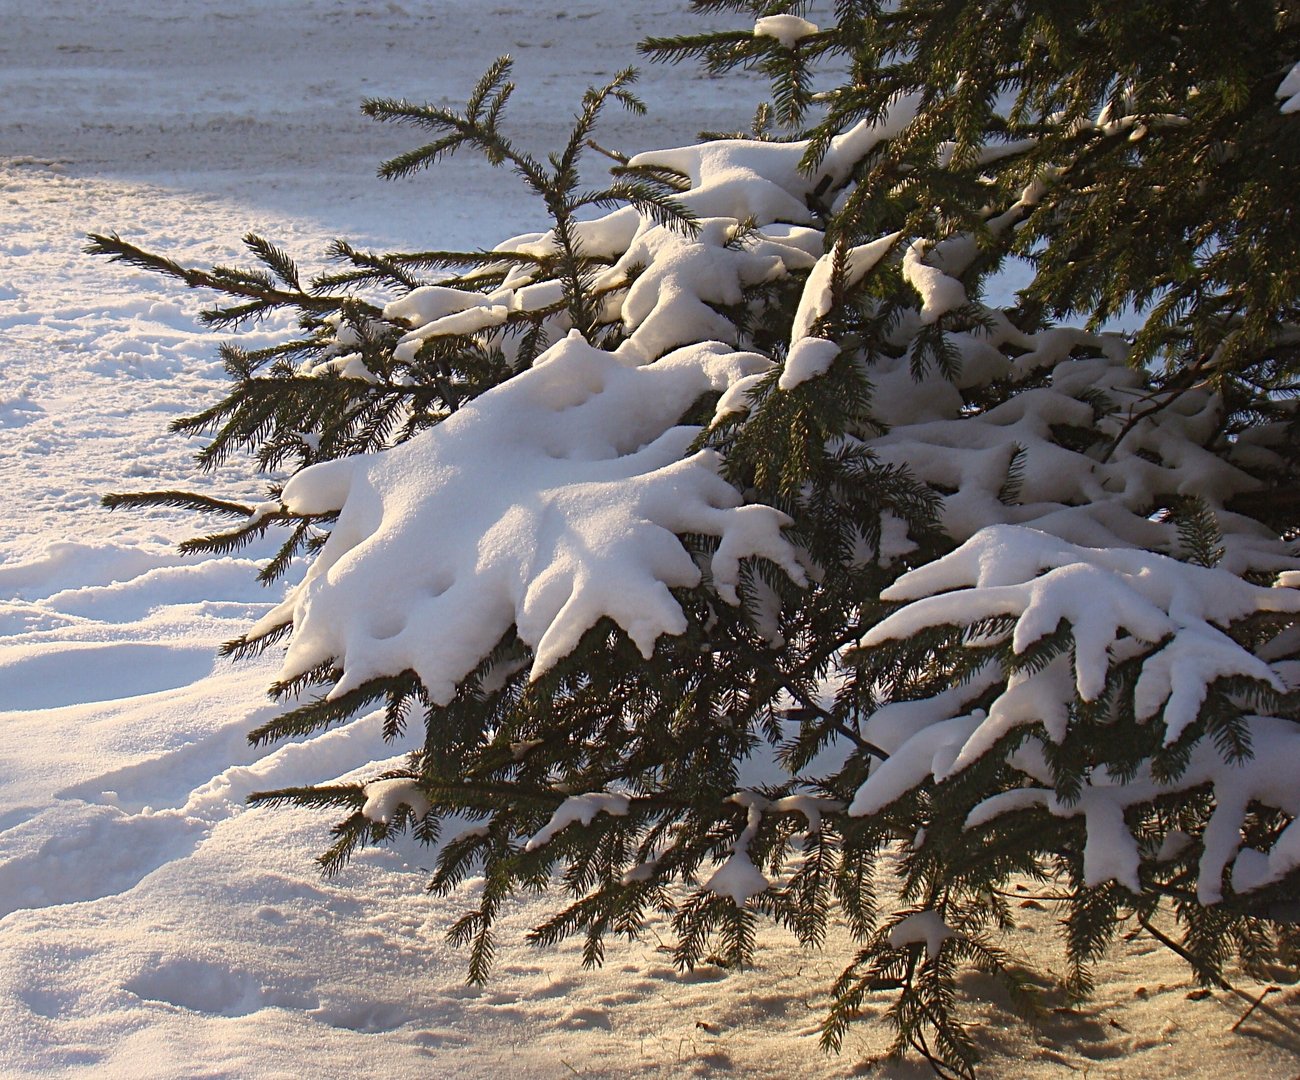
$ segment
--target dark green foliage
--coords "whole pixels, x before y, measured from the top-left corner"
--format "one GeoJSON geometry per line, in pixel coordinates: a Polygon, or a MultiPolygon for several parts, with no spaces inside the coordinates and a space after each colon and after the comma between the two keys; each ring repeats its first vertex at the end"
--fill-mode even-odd
{"type": "Polygon", "coordinates": [[[509,164],[529,189],[543,201],[552,221],[558,252],[556,276],[563,282],[570,323],[590,340],[596,329],[591,280],[575,227],[576,213],[585,207],[609,208],[628,202],[656,221],[674,224],[688,231],[694,228],[694,218],[671,197],[678,186],[658,170],[622,169],[612,184],[597,190],[580,190],[579,162],[604,106],[611,98],[635,113],[644,113],[644,105],[628,88],[637,78],[632,68],[621,71],[605,88],[589,90],[564,149],[548,158],[549,169],[531,154],[518,149],[498,128],[514,85],[509,79],[513,61],[503,56],[488,70],[473,91],[462,115],[435,106],[380,99],[367,101],[362,110],[376,120],[407,124],[442,134],[438,140],[383,163],[379,173],[384,178],[400,177],[427,167],[467,146],[480,151],[492,165],[509,164]]]}
{"type": "Polygon", "coordinates": [[[232,307],[212,308],[202,313],[201,320],[212,327],[230,327],[250,319],[257,319],[280,307],[291,307],[303,313],[327,313],[335,310],[338,302],[304,293],[299,281],[297,267],[285,253],[251,232],[243,238],[245,245],[265,269],[217,266],[208,271],[183,267],[172,260],[144,251],[113,234],[106,236],[91,234],[85,251],[144,270],[176,278],[191,288],[208,289],[246,302],[232,307]]]}
{"type": "MultiPolygon", "coordinates": [[[[866,5],[871,17],[851,24],[859,73],[851,86],[835,90],[812,155],[853,120],[880,117],[897,93],[918,92],[922,119],[870,164],[864,189],[874,203],[905,157],[908,178],[895,189],[901,205],[946,227],[959,227],[1033,259],[1038,275],[1024,297],[1027,314],[1084,314],[1098,323],[1136,305],[1147,313],[1135,343],[1135,361],[1163,358],[1190,376],[1255,384],[1263,368],[1270,388],[1294,384],[1298,354],[1284,327],[1296,320],[1300,226],[1289,208],[1300,185],[1300,146],[1273,94],[1300,51],[1300,23],[1290,5],[1267,0],[1152,3],[1129,7],[1098,3],[971,3],[919,0],[894,6],[866,5]],[[1022,204],[1017,231],[990,235],[983,206],[1012,206],[1032,179],[1048,176],[1022,204]]],[[[855,206],[840,227],[853,229],[856,215],[877,216],[878,207],[855,206]]]]}

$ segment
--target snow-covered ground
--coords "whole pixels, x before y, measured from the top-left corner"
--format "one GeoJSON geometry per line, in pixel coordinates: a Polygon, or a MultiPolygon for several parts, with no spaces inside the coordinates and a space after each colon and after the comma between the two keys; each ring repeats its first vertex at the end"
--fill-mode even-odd
{"type": "MultiPolygon", "coordinates": [[[[869,1009],[837,1059],[816,1050],[825,989],[848,957],[844,939],[813,955],[770,930],[753,971],[676,973],[654,934],[636,945],[612,943],[603,970],[583,972],[577,946],[537,952],[521,942],[543,906],[522,900],[503,923],[496,979],[485,989],[465,987],[463,958],[442,939],[473,891],[436,901],[421,891],[430,855],[416,846],[363,853],[338,879],[320,880],[311,859],[326,845],[329,820],[303,811],[245,808],[249,791],[332,779],[358,762],[400,755],[369,718],[301,743],[252,750],[243,735],[267,717],[271,660],[233,666],[213,653],[279,598],[254,583],[251,558],[181,559],[171,548],[194,528],[184,514],[109,514],[97,507],[104,491],[209,485],[219,494],[251,494],[255,484],[233,467],[209,481],[194,476],[190,447],[164,429],[222,391],[214,339],[192,323],[198,299],[151,277],[81,255],[84,233],[109,230],[185,261],[235,259],[241,234],[259,230],[308,263],[334,234],[380,248],[489,244],[540,222],[510,176],[465,157],[414,181],[384,185],[372,178],[377,160],[409,146],[411,133],[374,126],[355,107],[368,94],[456,103],[499,52],[518,57],[514,128],[538,150],[554,145],[581,91],[631,61],[639,37],[692,26],[685,0],[471,0],[433,4],[348,0],[230,0],[218,7],[125,0],[0,0],[0,388],[0,1004],[0,1075],[150,1076],[928,1076],[921,1064],[869,1066],[888,1036],[869,1009]]],[[[1035,1037],[971,984],[990,1076],[1296,1076],[1300,1044],[1260,1011],[1231,1031],[1245,1006],[1221,991],[1197,1000],[1181,964],[1149,939],[1131,940],[1102,965],[1096,1002],[1052,1015],[1035,1037]]],[[[689,141],[697,128],[743,126],[758,89],[679,68],[648,70],[641,88],[652,116],[602,127],[603,144],[630,149],[689,141]]],[[[1056,948],[1050,911],[1026,896],[1016,946],[1030,956],[1056,948]]],[[[1294,1016],[1300,996],[1290,987],[1267,1000],[1294,1016]]]]}

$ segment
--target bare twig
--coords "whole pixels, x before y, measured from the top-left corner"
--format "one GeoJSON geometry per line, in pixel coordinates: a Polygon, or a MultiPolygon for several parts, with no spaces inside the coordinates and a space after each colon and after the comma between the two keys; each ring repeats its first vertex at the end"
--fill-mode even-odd
{"type": "Polygon", "coordinates": [[[1235,987],[1220,975],[1209,972],[1181,945],[1153,926],[1144,916],[1138,922],[1154,939],[1174,952],[1188,962],[1198,973],[1212,981],[1222,989],[1236,996],[1250,1006],[1246,1014],[1230,1029],[1236,1031],[1248,1016],[1257,1009],[1300,1038],[1300,1024],[1263,1002],[1264,997],[1277,987],[1270,987],[1256,999],[1235,987]]]}
{"type": "Polygon", "coordinates": [[[617,151],[611,150],[601,145],[591,138],[587,138],[584,143],[588,148],[601,154],[622,165],[629,165],[630,159],[627,155],[617,151]]]}
{"type": "Polygon", "coordinates": [[[1255,1010],[1261,1006],[1266,996],[1270,994],[1280,992],[1280,987],[1273,985],[1265,988],[1245,1012],[1232,1027],[1230,1030],[1236,1032],[1255,1010]]]}

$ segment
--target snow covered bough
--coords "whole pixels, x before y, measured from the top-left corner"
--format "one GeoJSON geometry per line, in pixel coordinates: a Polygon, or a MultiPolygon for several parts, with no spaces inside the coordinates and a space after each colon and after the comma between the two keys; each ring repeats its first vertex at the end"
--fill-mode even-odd
{"type": "Polygon", "coordinates": [[[965,4],[955,25],[926,24],[921,3],[844,4],[827,30],[800,18],[801,5],[710,4],[758,13],[753,29],[646,43],[652,55],[767,70],[775,91],[749,134],[623,157],[594,188],[584,177],[600,112],[614,102],[638,110],[630,71],[586,96],[568,144],[541,160],[503,132],[511,65],[498,60],[461,110],[372,100],[370,115],[431,133],[432,141],[384,165],[400,176],[466,147],[515,172],[546,209],[551,227],[475,252],[370,253],[337,243],[337,269],[305,284],[292,261],[260,237],[247,238],[258,268],[187,269],[112,237],[94,237],[92,250],[231,297],[206,317],[227,326],[284,306],[300,313],[301,335],[255,353],[226,346],[231,394],[176,428],[209,434],[205,464],[247,452],[277,482],[256,506],[181,491],[109,496],[109,505],[179,504],[236,521],[188,547],[226,552],[275,527],[289,534],[266,579],[300,568],[283,601],[229,650],[285,649],[275,693],[293,705],[251,735],[257,742],[305,734],[382,707],[391,736],[414,744],[404,767],[364,781],[262,793],[254,801],[324,806],[342,814],[324,868],[408,828],[438,848],[433,892],[481,876],[477,905],[455,925],[475,980],[489,976],[495,915],[516,890],[555,886],[571,896],[533,935],[540,944],[582,933],[593,964],[608,933],[636,936],[649,912],[671,912],[678,964],[750,961],[757,919],[774,918],[811,945],[841,916],[858,942],[823,1027],[833,1048],[868,995],[889,994],[897,1048],[915,1046],[939,1068],[970,1071],[975,1045],[954,1012],[956,972],[968,964],[1001,976],[1025,1001],[1036,984],[999,946],[1011,880],[1050,882],[1063,906],[1069,992],[1087,993],[1090,965],[1123,923],[1181,925],[1180,946],[1200,979],[1216,979],[1229,959],[1295,961],[1300,890],[1300,626],[1297,224],[1257,203],[1300,186],[1294,91],[1300,36],[1285,12],[1247,27],[1255,52],[1209,59],[1194,34],[1090,55],[1087,35],[1118,29],[1061,24],[1050,4],[965,4]],[[1033,259],[1034,279],[1011,308],[980,299],[1009,253],[1033,259]],[[1170,184],[1209,152],[1227,162],[1179,200],[1170,184]],[[1143,312],[1136,335],[1096,329],[1130,302],[1143,312]],[[969,46],[997,30],[988,71],[969,46]],[[1197,68],[1197,94],[1163,50],[1197,68]],[[818,62],[847,80],[817,91],[818,62]],[[1249,199],[1235,169],[1257,169],[1249,199]],[[1077,313],[1093,328],[1051,323],[1077,313]]]}

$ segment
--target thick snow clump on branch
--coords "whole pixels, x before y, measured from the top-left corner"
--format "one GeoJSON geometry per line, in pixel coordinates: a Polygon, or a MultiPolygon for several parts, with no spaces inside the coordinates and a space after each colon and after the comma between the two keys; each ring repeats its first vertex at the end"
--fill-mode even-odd
{"type": "Polygon", "coordinates": [[[781,533],[787,517],[769,506],[743,506],[740,494],[719,476],[717,455],[709,450],[686,454],[699,429],[676,423],[696,399],[770,367],[770,360],[710,343],[683,348],[649,366],[628,367],[614,354],[594,349],[574,333],[561,341],[529,370],[490,391],[409,442],[385,451],[322,463],[298,473],[283,489],[284,506],[301,515],[341,511],[336,527],[302,584],[251,633],[277,625],[291,615],[296,625],[280,677],[287,680],[333,660],[344,674],[331,692],[335,697],[378,676],[413,669],[436,701],[449,702],[458,684],[514,625],[535,654],[535,675],[565,656],[602,617],[613,618],[648,657],[659,635],[683,633],[686,621],[669,589],[698,585],[702,571],[676,536],[690,532],[719,538],[710,571],[720,595],[735,604],[740,560],[762,555],[801,583],[806,579],[796,551],[781,533]]]}
{"type": "Polygon", "coordinates": [[[533,851],[547,844],[553,837],[573,823],[590,824],[598,813],[605,813],[614,816],[627,816],[630,805],[630,798],[624,794],[596,792],[568,797],[555,812],[545,827],[529,839],[525,845],[525,851],[533,851]]]}
{"type": "MultiPolygon", "coordinates": [[[[867,632],[861,643],[868,648],[944,625],[973,626],[1001,616],[1015,619],[1009,639],[1014,653],[1021,654],[1066,621],[1073,639],[1073,672],[1069,654],[1012,673],[989,709],[966,712],[963,705],[995,685],[986,678],[929,700],[888,706],[869,719],[864,735],[891,755],[861,786],[848,813],[873,814],[927,779],[946,780],[979,759],[1015,728],[1042,724],[1049,739],[1059,744],[1066,737],[1072,696],[1086,702],[1100,698],[1114,662],[1146,653],[1133,693],[1137,721],[1163,723],[1165,747],[1172,746],[1197,719],[1211,686],[1220,679],[1246,679],[1281,695],[1289,688],[1277,670],[1225,634],[1223,627],[1259,613],[1300,614],[1300,590],[1257,586],[1221,569],[1195,566],[1144,550],[1082,548],[1029,528],[993,527],[982,531],[952,554],[906,574],[881,594],[883,599],[910,602],[867,632]]],[[[988,798],[973,810],[966,825],[974,827],[1007,812],[1040,805],[1057,816],[1085,816],[1088,834],[1083,865],[1088,886],[1114,879],[1139,893],[1139,845],[1124,822],[1123,809],[1168,793],[1210,784],[1216,800],[1200,865],[1199,896],[1204,904],[1222,899],[1221,875],[1241,846],[1241,826],[1252,801],[1300,815],[1300,788],[1293,782],[1300,735],[1292,722],[1255,715],[1245,721],[1253,754],[1245,761],[1227,761],[1212,739],[1197,743],[1186,770],[1175,780],[1157,781],[1146,766],[1137,778],[1124,781],[1099,768],[1076,801],[1058,798],[1042,750],[1029,743],[1010,759],[1029,785],[988,798]]],[[[1234,888],[1241,892],[1277,880],[1300,863],[1300,829],[1290,826],[1269,851],[1250,854],[1234,873],[1234,888]]]]}
{"type": "Polygon", "coordinates": [[[767,36],[775,39],[786,49],[794,48],[798,41],[819,32],[818,26],[800,17],[788,14],[759,17],[754,26],[754,36],[767,36]]]}
{"type": "Polygon", "coordinates": [[[1300,112],[1300,62],[1297,62],[1290,70],[1277,89],[1276,97],[1283,100],[1279,110],[1285,114],[1300,112]]]}
{"type": "Polygon", "coordinates": [[[366,799],[361,811],[362,815],[372,821],[387,825],[392,821],[401,806],[406,805],[417,819],[423,817],[432,809],[428,798],[413,780],[403,777],[368,782],[364,788],[366,799]]]}
{"type": "MultiPolygon", "coordinates": [[[[292,620],[293,636],[280,676],[287,681],[332,661],[343,673],[332,698],[383,675],[413,669],[435,701],[444,702],[513,625],[534,652],[533,674],[540,674],[566,655],[601,617],[612,617],[648,657],[659,635],[683,633],[685,620],[669,589],[699,584],[701,570],[675,536],[691,532],[719,538],[710,576],[722,599],[735,604],[740,560],[757,556],[772,560],[798,584],[807,580],[797,553],[780,531],[788,519],[773,508],[747,505],[719,475],[715,453],[685,454],[699,430],[677,424],[697,398],[717,391],[719,415],[745,410],[748,390],[773,366],[763,355],[735,351],[736,329],[716,306],[739,304],[746,288],[815,266],[824,244],[804,201],[820,177],[847,172],[852,160],[902,126],[893,118],[877,127],[863,123],[835,141],[817,177],[799,172],[805,145],[732,141],[640,154],[631,164],[667,167],[690,177],[680,201],[701,218],[699,230],[685,235],[624,208],[577,227],[585,254],[613,260],[592,286],[607,296],[604,316],[627,333],[614,353],[598,351],[572,332],[549,349],[532,368],[472,402],[440,425],[391,450],[313,465],[291,479],[282,493],[285,509],[305,516],[339,511],[339,521],[302,584],[249,632],[255,639],[292,620]]],[[[397,345],[400,360],[435,338],[492,331],[514,312],[539,310],[557,303],[556,281],[536,281],[537,271],[525,266],[489,294],[426,286],[386,305],[385,318],[410,328],[397,345]]],[[[541,256],[557,251],[554,233],[515,237],[495,250],[541,256]]],[[[806,378],[830,365],[825,342],[817,357],[792,364],[806,378]]],[[[810,305],[823,309],[826,280],[814,278],[810,305]]],[[[865,274],[871,260],[856,256],[853,271],[865,274]]]]}

